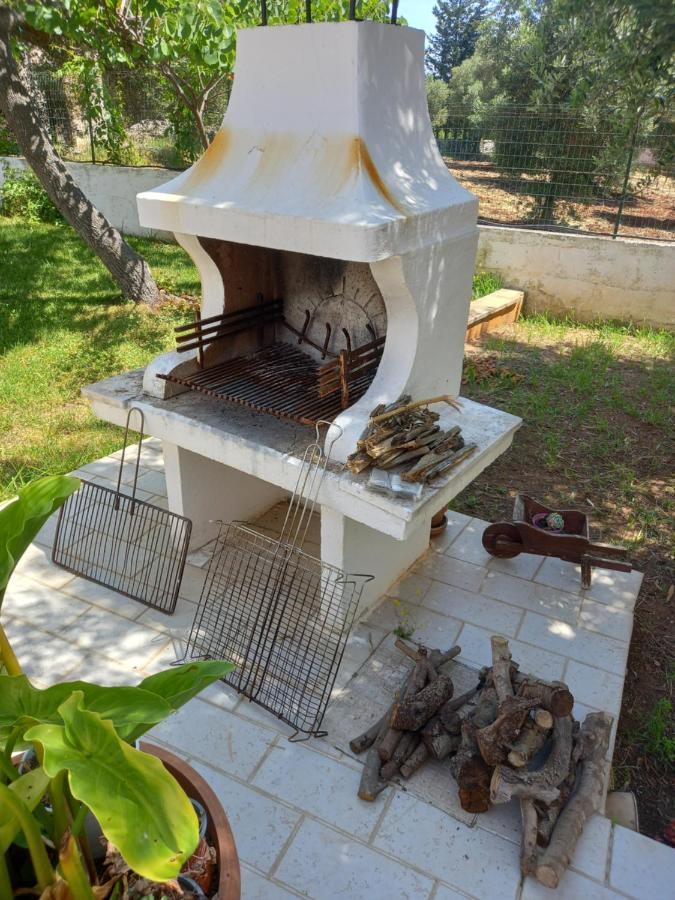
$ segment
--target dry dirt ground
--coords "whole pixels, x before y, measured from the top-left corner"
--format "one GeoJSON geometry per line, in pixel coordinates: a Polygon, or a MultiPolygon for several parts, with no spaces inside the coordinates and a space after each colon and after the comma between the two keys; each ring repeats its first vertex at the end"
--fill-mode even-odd
{"type": "MultiPolygon", "coordinates": [[[[480,221],[493,224],[532,225],[533,196],[527,194],[528,187],[535,179],[516,172],[510,174],[496,168],[490,161],[460,162],[446,158],[446,163],[456,179],[479,198],[480,221]]],[[[661,177],[628,199],[623,207],[619,235],[646,238],[673,239],[675,235],[675,180],[661,177]]],[[[552,224],[562,228],[603,234],[613,232],[619,205],[619,196],[597,197],[587,202],[557,201],[555,208],[555,223],[545,223],[548,230],[552,230],[552,224]]],[[[572,186],[569,194],[575,194],[572,186]]]]}
{"type": "Polygon", "coordinates": [[[554,507],[576,507],[588,513],[595,538],[628,547],[630,560],[645,576],[637,606],[613,768],[614,789],[634,791],[638,800],[641,831],[657,838],[675,817],[675,735],[672,710],[675,681],[675,616],[673,552],[675,533],[675,433],[671,408],[675,395],[674,336],[663,332],[637,331],[614,326],[584,327],[552,323],[537,318],[524,320],[467,347],[463,394],[522,416],[524,422],[511,449],[454,500],[453,508],[492,521],[511,518],[514,494],[523,491],[554,507]]]}

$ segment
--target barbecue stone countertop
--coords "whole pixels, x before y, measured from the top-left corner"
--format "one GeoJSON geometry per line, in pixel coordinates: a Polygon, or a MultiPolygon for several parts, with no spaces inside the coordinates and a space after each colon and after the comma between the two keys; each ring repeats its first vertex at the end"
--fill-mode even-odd
{"type": "MultiPolygon", "coordinates": [[[[100,419],[124,426],[129,407],[139,407],[144,414],[146,435],[152,435],[292,491],[295,485],[305,449],[314,439],[313,429],[307,427],[188,391],[166,400],[151,397],[142,390],[143,370],[138,369],[83,387],[82,392],[100,419]]],[[[466,443],[477,443],[477,450],[442,479],[425,486],[421,499],[395,498],[375,493],[367,488],[368,472],[354,476],[340,464],[331,464],[321,487],[319,502],[353,519],[400,540],[405,540],[421,516],[429,517],[454,497],[509,447],[522,420],[510,414],[463,398],[461,412],[438,404],[442,427],[460,426],[466,443]]]]}

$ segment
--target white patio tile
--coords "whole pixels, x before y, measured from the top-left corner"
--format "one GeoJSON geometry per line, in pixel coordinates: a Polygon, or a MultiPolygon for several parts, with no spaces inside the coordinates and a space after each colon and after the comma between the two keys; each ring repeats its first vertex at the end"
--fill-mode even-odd
{"type": "Polygon", "coordinates": [[[616,716],[620,712],[624,680],[622,676],[594,668],[574,660],[570,660],[565,675],[565,680],[576,701],[598,710],[604,710],[616,716]]]}
{"type": "Polygon", "coordinates": [[[370,621],[379,628],[383,629],[388,633],[400,627],[413,631],[411,639],[427,646],[447,649],[453,644],[462,624],[460,621],[421,606],[408,605],[391,598],[385,598],[372,615],[370,621]]]}
{"type": "Polygon", "coordinates": [[[35,537],[34,542],[43,546],[51,552],[55,537],[57,524],[59,516],[59,512],[56,512],[48,519],[35,537]]]}
{"type": "MultiPolygon", "coordinates": [[[[77,471],[82,473],[85,478],[89,480],[99,477],[116,484],[119,476],[120,458],[111,456],[98,459],[80,467],[77,471]]],[[[129,462],[133,458],[135,460],[135,455],[133,456],[127,451],[123,468],[121,481],[122,485],[128,485],[132,483],[134,479],[134,466],[129,462]]]]}
{"type": "Polygon", "coordinates": [[[36,544],[31,544],[24,553],[16,568],[16,574],[28,577],[54,588],[61,588],[73,579],[73,574],[55,565],[51,560],[51,551],[36,544]]]}
{"type": "MultiPolygon", "coordinates": [[[[140,466],[145,469],[164,471],[164,461],[161,446],[150,444],[147,440],[142,443],[140,455],[140,466]]],[[[128,446],[125,453],[125,464],[132,461],[135,464],[138,452],[138,444],[128,446]]],[[[121,449],[109,455],[108,459],[113,459],[119,462],[123,452],[121,449]]]]}
{"type": "Polygon", "coordinates": [[[481,594],[522,607],[530,608],[527,599],[534,589],[532,582],[501,572],[488,569],[481,587],[481,594]]]}
{"type": "Polygon", "coordinates": [[[110,613],[103,609],[92,609],[81,617],[68,635],[79,646],[88,651],[94,651],[130,667],[142,669],[167,645],[167,635],[141,626],[135,622],[110,613]]]}
{"type": "Polygon", "coordinates": [[[633,612],[612,605],[600,603],[587,597],[582,603],[579,622],[584,628],[601,633],[625,642],[630,642],[633,625],[633,612]]]}
{"type": "Polygon", "coordinates": [[[433,900],[466,900],[467,894],[462,894],[443,884],[439,884],[433,896],[433,900]]]}
{"type": "Polygon", "coordinates": [[[517,556],[509,559],[502,559],[495,557],[491,558],[488,568],[492,571],[498,571],[528,580],[533,579],[544,558],[540,556],[526,553],[521,553],[517,556]]]}
{"type": "Polygon", "coordinates": [[[197,604],[179,596],[174,613],[170,615],[149,607],[141,607],[142,611],[136,620],[142,625],[146,625],[170,634],[176,634],[187,640],[197,609],[197,604]]]}
{"type": "Polygon", "coordinates": [[[627,645],[616,640],[555,619],[547,618],[527,611],[518,635],[520,640],[530,643],[540,648],[546,649],[619,675],[624,675],[628,649],[627,645]]]}
{"type": "Polygon", "coordinates": [[[76,577],[62,588],[63,593],[71,595],[93,605],[132,619],[141,615],[145,608],[142,604],[85,578],[76,577]]]}
{"type": "Polygon", "coordinates": [[[138,487],[153,494],[166,495],[166,482],[163,470],[157,471],[148,471],[139,476],[138,481],[138,487]]]}
{"type": "Polygon", "coordinates": [[[207,573],[206,570],[186,563],[178,595],[194,602],[198,602],[201,596],[202,589],[206,580],[207,573]]]}
{"type": "Polygon", "coordinates": [[[411,572],[387,592],[389,596],[399,599],[408,603],[420,604],[425,594],[431,586],[432,582],[430,578],[420,575],[411,572]]]}
{"type": "Polygon", "coordinates": [[[455,588],[439,583],[434,583],[424,599],[424,605],[434,610],[472,624],[493,629],[493,633],[502,633],[508,636],[515,636],[523,614],[521,609],[503,603],[494,599],[455,588]]]}
{"type": "Polygon", "coordinates": [[[152,730],[151,734],[182,751],[239,778],[245,779],[250,776],[276,736],[274,733],[216,707],[197,698],[191,701],[152,730]]]}
{"type": "Polygon", "coordinates": [[[520,845],[522,832],[520,808],[517,799],[510,802],[491,806],[486,812],[476,816],[476,825],[486,830],[497,834],[514,843],[520,845]]]}
{"type": "Polygon", "coordinates": [[[386,630],[378,627],[373,624],[359,623],[353,627],[348,636],[343,657],[338,672],[335,684],[343,687],[353,676],[379,645],[386,635],[386,630]]]}
{"type": "Polygon", "coordinates": [[[71,674],[71,678],[108,686],[131,685],[137,685],[144,676],[138,670],[130,668],[100,655],[94,653],[83,657],[71,674]]]}
{"type": "MultiPolygon", "coordinates": [[[[564,874],[555,892],[540,884],[532,877],[526,877],[520,900],[570,900],[616,900],[625,899],[625,895],[619,894],[602,884],[591,880],[569,869],[564,874]]],[[[652,900],[656,900],[656,895],[652,895],[652,900]]]]}
{"type": "Polygon", "coordinates": [[[68,626],[82,614],[91,609],[90,605],[39,582],[14,573],[8,585],[3,606],[3,611],[55,632],[59,631],[68,626]]]}
{"type": "Polygon", "coordinates": [[[428,553],[413,569],[417,574],[432,578],[432,579],[470,591],[478,591],[485,573],[485,568],[443,554],[428,553]]]}
{"type": "Polygon", "coordinates": [[[205,568],[211,560],[216,544],[216,542],[212,540],[187,554],[187,563],[198,568],[205,568]]]}
{"type": "MultiPolygon", "coordinates": [[[[522,642],[518,640],[508,640],[513,658],[519,663],[521,672],[529,673],[550,680],[559,680],[562,676],[565,664],[565,658],[559,655],[522,642]]],[[[458,644],[462,647],[461,660],[479,667],[492,664],[490,637],[497,632],[480,628],[473,625],[468,624],[463,627],[457,640],[458,644]]]]}
{"type": "Polygon", "coordinates": [[[618,825],[614,829],[614,835],[609,879],[610,885],[638,900],[654,900],[673,896],[675,880],[675,849],[618,825]]]}
{"type": "Polygon", "coordinates": [[[383,798],[376,803],[365,803],[358,798],[357,794],[361,771],[350,767],[315,752],[302,745],[283,742],[272,749],[253,779],[254,785],[338,828],[364,840],[369,836],[381,815],[383,798]]]}
{"type": "Polygon", "coordinates": [[[81,651],[71,643],[53,635],[39,630],[23,620],[11,618],[4,621],[4,627],[8,638],[24,672],[31,679],[46,685],[68,678],[77,667],[83,655],[81,651]]]}
{"type": "Polygon", "coordinates": [[[532,611],[573,624],[577,622],[582,599],[579,594],[566,592],[550,586],[533,582],[529,593],[523,597],[519,604],[532,611]]]}
{"type": "Polygon", "coordinates": [[[591,587],[586,591],[586,595],[599,602],[621,607],[631,611],[634,607],[643,579],[642,573],[635,571],[628,573],[617,572],[609,570],[593,569],[592,574],[591,587]]]}
{"type": "Polygon", "coordinates": [[[204,700],[231,713],[240,701],[241,697],[233,687],[221,681],[217,681],[201,691],[199,695],[200,699],[204,700]]]}
{"type": "Polygon", "coordinates": [[[295,892],[292,892],[269,880],[257,872],[245,865],[241,865],[241,896],[242,900],[288,900],[301,896],[295,892]]]}
{"type": "Polygon", "coordinates": [[[482,535],[489,523],[473,518],[463,529],[459,535],[448,547],[445,552],[449,556],[483,566],[487,566],[492,557],[484,548],[482,542],[482,535]]]}
{"type": "Polygon", "coordinates": [[[431,547],[437,552],[444,552],[472,519],[470,517],[452,510],[446,510],[447,528],[437,536],[431,538],[431,547]]]}
{"type": "Polygon", "coordinates": [[[519,849],[517,845],[480,828],[470,828],[429,805],[399,791],[389,807],[375,839],[375,845],[433,875],[437,878],[478,898],[507,900],[516,897],[520,881],[519,862],[519,849]]]}
{"type": "Polygon", "coordinates": [[[263,871],[270,869],[300,818],[301,814],[288,808],[223,774],[199,762],[194,762],[193,766],[206,780],[221,802],[225,810],[235,838],[238,855],[242,861],[247,862],[263,871]]]}
{"type": "Polygon", "coordinates": [[[583,874],[602,882],[605,881],[612,825],[611,821],[603,815],[594,814],[585,824],[574,851],[571,864],[574,868],[583,874]]]}
{"type": "Polygon", "coordinates": [[[533,581],[551,586],[570,593],[580,593],[581,587],[580,566],[575,564],[553,558],[545,558],[533,581]]]}
{"type": "Polygon", "coordinates": [[[315,821],[305,820],[301,826],[275,873],[276,878],[315,900],[328,900],[333,897],[348,900],[423,900],[428,897],[433,886],[432,880],[389,858],[315,821]]]}

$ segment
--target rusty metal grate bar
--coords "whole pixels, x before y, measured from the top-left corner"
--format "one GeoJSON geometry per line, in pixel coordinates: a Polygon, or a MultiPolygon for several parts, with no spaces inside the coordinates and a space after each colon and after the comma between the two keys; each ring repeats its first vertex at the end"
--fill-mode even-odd
{"type": "MultiPolygon", "coordinates": [[[[307,425],[314,425],[321,419],[333,420],[342,410],[342,397],[339,384],[329,395],[320,395],[319,363],[290,344],[277,343],[254,354],[230,360],[185,376],[163,375],[159,377],[222,401],[239,404],[254,410],[307,425]]],[[[349,384],[350,403],[355,402],[364,394],[376,373],[374,368],[369,370],[349,384]]]]}

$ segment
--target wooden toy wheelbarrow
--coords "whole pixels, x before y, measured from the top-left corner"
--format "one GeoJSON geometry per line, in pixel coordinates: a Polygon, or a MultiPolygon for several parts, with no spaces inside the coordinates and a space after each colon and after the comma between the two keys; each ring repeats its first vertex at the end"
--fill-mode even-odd
{"type": "Polygon", "coordinates": [[[517,494],[514,505],[513,522],[499,522],[486,527],[482,537],[482,543],[487,552],[498,558],[513,558],[522,552],[557,558],[581,565],[581,582],[583,590],[591,586],[591,571],[593,566],[617,571],[632,572],[632,567],[625,559],[628,551],[624,548],[590,541],[588,517],[584,513],[574,510],[555,511],[524,494],[517,494]],[[533,517],[545,517],[556,512],[562,517],[563,526],[559,532],[533,524],[533,517]]]}

